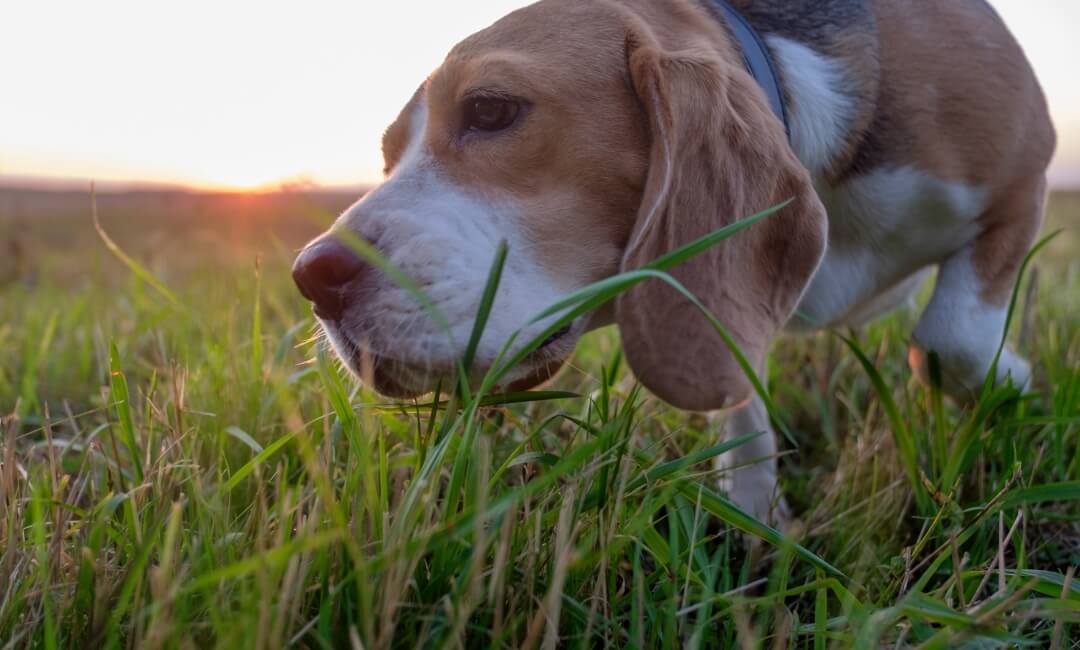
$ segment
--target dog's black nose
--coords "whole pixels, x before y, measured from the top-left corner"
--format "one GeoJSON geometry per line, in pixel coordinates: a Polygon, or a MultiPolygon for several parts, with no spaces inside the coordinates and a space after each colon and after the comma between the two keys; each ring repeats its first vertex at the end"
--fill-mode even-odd
{"type": "Polygon", "coordinates": [[[302,251],[295,261],[292,272],[295,283],[304,297],[314,303],[316,315],[325,320],[340,320],[345,307],[345,286],[360,277],[369,267],[365,261],[345,244],[331,237],[327,237],[311,244],[302,251]]]}

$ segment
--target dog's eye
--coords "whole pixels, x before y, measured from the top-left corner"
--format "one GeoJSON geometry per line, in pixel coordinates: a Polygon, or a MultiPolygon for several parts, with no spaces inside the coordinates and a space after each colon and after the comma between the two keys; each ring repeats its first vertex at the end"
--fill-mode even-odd
{"type": "Polygon", "coordinates": [[[475,97],[467,100],[465,110],[465,125],[467,130],[474,131],[493,132],[506,129],[514,123],[520,111],[519,103],[509,99],[493,97],[475,97]]]}

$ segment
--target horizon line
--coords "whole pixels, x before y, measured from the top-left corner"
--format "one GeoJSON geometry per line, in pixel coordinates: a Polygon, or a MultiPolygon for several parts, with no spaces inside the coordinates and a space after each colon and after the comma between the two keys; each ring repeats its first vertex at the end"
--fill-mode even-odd
{"type": "Polygon", "coordinates": [[[110,193],[139,192],[175,192],[209,194],[266,194],[309,191],[331,193],[367,192],[376,183],[323,183],[309,178],[280,180],[251,187],[239,187],[226,184],[216,184],[166,180],[109,178],[97,179],[87,177],[0,173],[0,191],[7,190],[62,192],[96,191],[110,193]]]}
{"type": "MultiPolygon", "coordinates": [[[[211,194],[267,194],[304,191],[334,193],[366,192],[377,186],[379,182],[326,183],[307,177],[287,178],[251,187],[240,187],[221,184],[129,178],[112,178],[96,179],[87,177],[0,173],[0,190],[22,190],[59,192],[98,191],[111,193],[130,192],[181,192],[211,194]]],[[[1048,174],[1049,192],[1080,193],[1080,175],[1048,174]]]]}

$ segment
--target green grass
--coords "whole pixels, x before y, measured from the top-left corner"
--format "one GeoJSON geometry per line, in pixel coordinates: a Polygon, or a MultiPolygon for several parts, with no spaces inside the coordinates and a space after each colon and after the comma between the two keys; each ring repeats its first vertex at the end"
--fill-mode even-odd
{"type": "Polygon", "coordinates": [[[542,393],[501,399],[483,393],[394,405],[358,387],[313,343],[313,321],[287,276],[292,249],[253,227],[222,251],[192,227],[153,237],[140,221],[105,221],[105,228],[145,274],[119,264],[83,218],[19,225],[30,260],[0,295],[0,511],[0,647],[629,647],[994,647],[1012,645],[1071,648],[1080,629],[1080,445],[1080,267],[1075,262],[1080,202],[1055,200],[1053,223],[1071,228],[1035,259],[1036,272],[1020,288],[1014,338],[1036,365],[1036,387],[1026,396],[1007,388],[989,389],[974,407],[959,408],[912,379],[906,365],[907,338],[918,313],[905,311],[863,330],[779,341],[768,375],[776,417],[794,436],[781,462],[783,485],[799,521],[784,537],[745,517],[716,492],[711,459],[725,449],[704,418],[665,407],[637,387],[623,365],[614,331],[589,336],[569,369],[542,393]]]}

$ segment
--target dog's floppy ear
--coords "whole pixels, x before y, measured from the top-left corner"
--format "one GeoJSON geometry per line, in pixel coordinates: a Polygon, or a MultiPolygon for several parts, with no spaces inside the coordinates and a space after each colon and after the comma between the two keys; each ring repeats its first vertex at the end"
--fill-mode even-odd
{"type": "MultiPolygon", "coordinates": [[[[712,311],[732,335],[754,368],[761,368],[771,339],[790,317],[824,254],[828,222],[808,174],[789,148],[782,124],[770,111],[764,95],[740,63],[726,61],[711,51],[666,52],[635,37],[628,39],[627,59],[634,87],[648,120],[652,140],[649,170],[642,203],[623,261],[623,271],[636,269],[723,226],[793,199],[790,205],[673,270],[671,274],[712,311]]],[[[669,404],[688,410],[712,410],[736,405],[751,395],[751,384],[732,353],[704,315],[672,286],[653,278],[617,299],[616,316],[628,361],[640,382],[669,404]]]]}

